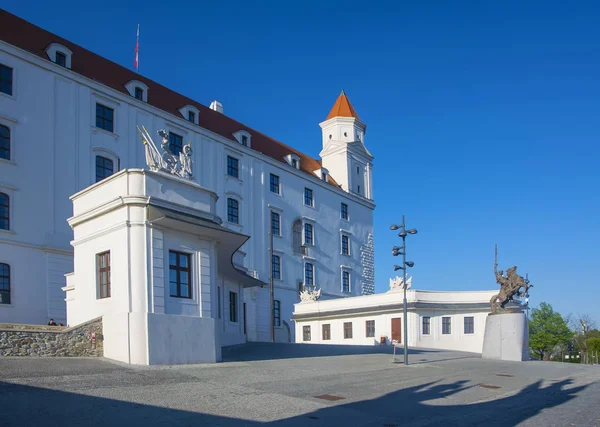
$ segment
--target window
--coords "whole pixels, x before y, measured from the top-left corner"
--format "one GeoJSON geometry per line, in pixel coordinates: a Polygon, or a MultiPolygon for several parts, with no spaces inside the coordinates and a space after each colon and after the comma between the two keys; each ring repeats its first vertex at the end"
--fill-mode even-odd
{"type": "Polygon", "coordinates": [[[464,334],[473,334],[474,332],[474,317],[464,317],[464,334]]]}
{"type": "Polygon", "coordinates": [[[300,168],[298,166],[298,160],[294,159],[292,159],[291,163],[292,167],[296,168],[296,169],[300,168]]]}
{"type": "Polygon", "coordinates": [[[292,243],[293,247],[293,252],[298,254],[303,252],[302,251],[302,221],[298,218],[294,223],[292,229],[293,235],[293,239],[292,243]]]}
{"type": "Polygon", "coordinates": [[[113,109],[97,103],[96,106],[96,127],[102,129],[112,132],[114,131],[114,111],[113,109]]]}
{"type": "Polygon", "coordinates": [[[449,317],[442,317],[442,334],[451,334],[451,318],[449,317]]]}
{"type": "Polygon", "coordinates": [[[281,265],[280,256],[276,255],[272,255],[272,278],[278,280],[282,279],[281,278],[281,265]]]}
{"type": "Polygon", "coordinates": [[[375,335],[375,321],[373,320],[369,320],[367,321],[366,322],[366,337],[374,337],[375,335]]]}
{"type": "Polygon", "coordinates": [[[245,146],[248,146],[248,137],[246,135],[242,135],[241,138],[241,144],[245,146]]]}
{"type": "Polygon", "coordinates": [[[342,235],[341,239],[342,253],[343,254],[345,255],[349,255],[349,237],[346,235],[342,235]]]}
{"type": "Polygon", "coordinates": [[[349,293],[350,291],[350,273],[347,271],[343,271],[342,276],[342,291],[345,293],[349,293]]]}
{"type": "Polygon", "coordinates": [[[274,326],[281,326],[280,306],[280,301],[274,299],[273,304],[274,302],[273,309],[273,320],[274,326]]]}
{"type": "Polygon", "coordinates": [[[425,335],[429,335],[430,333],[430,317],[423,317],[422,320],[422,334],[425,335]]]}
{"type": "Polygon", "coordinates": [[[217,295],[218,313],[218,318],[221,319],[221,289],[219,285],[217,288],[217,295]]]}
{"type": "Polygon", "coordinates": [[[360,194],[361,189],[359,184],[358,186],[357,193],[360,194]]]}
{"type": "Polygon", "coordinates": [[[227,175],[231,176],[235,178],[239,178],[239,168],[238,166],[239,160],[233,157],[229,156],[227,156],[227,175]]]}
{"type": "Polygon", "coordinates": [[[196,116],[195,112],[191,111],[188,111],[188,121],[193,122],[191,123],[196,123],[196,116]]]}
{"type": "Polygon", "coordinates": [[[169,251],[169,281],[170,297],[185,298],[192,299],[191,290],[191,271],[190,256],[189,254],[173,251],[169,251]]]}
{"type": "Polygon", "coordinates": [[[348,220],[348,205],[344,203],[341,203],[341,218],[345,220],[348,220]]]}
{"type": "Polygon", "coordinates": [[[135,98],[141,101],[145,100],[144,99],[144,91],[143,89],[139,87],[135,87],[135,92],[134,94],[135,98]]]}
{"type": "Polygon", "coordinates": [[[313,207],[313,192],[311,189],[307,188],[305,188],[304,195],[304,204],[307,206],[313,207]]]}
{"type": "Polygon", "coordinates": [[[331,335],[330,324],[323,324],[322,327],[322,339],[325,340],[329,340],[331,339],[331,335]]]}
{"type": "Polygon", "coordinates": [[[57,51],[55,55],[55,63],[60,66],[65,67],[66,67],[66,56],[64,53],[57,51]]]}
{"type": "Polygon", "coordinates": [[[313,264],[309,263],[305,263],[305,277],[304,286],[312,286],[313,284],[314,272],[314,268],[313,264]]]}
{"type": "Polygon", "coordinates": [[[228,222],[236,224],[239,224],[239,203],[238,201],[234,199],[228,198],[227,203],[227,217],[228,222]]]}
{"type": "Polygon", "coordinates": [[[96,156],[96,182],[98,182],[113,174],[114,170],[113,165],[113,160],[100,156],[96,156]]]}
{"type": "Polygon", "coordinates": [[[271,212],[271,233],[274,235],[279,236],[281,235],[280,224],[280,216],[279,214],[275,212],[271,212]]]}
{"type": "Polygon", "coordinates": [[[238,322],[237,297],[237,293],[229,291],[229,312],[230,322],[236,323],[238,322]]]}
{"type": "Polygon", "coordinates": [[[360,168],[358,165],[356,169],[357,170],[357,174],[360,174],[360,168]]]}
{"type": "Polygon", "coordinates": [[[0,263],[0,304],[11,304],[10,295],[10,267],[8,264],[0,263]]]}
{"type": "Polygon", "coordinates": [[[8,95],[13,95],[13,69],[4,65],[0,64],[0,92],[4,93],[8,95]]]}
{"type": "Polygon", "coordinates": [[[304,226],[304,244],[307,245],[313,245],[313,228],[312,224],[306,223],[304,226]]]}
{"type": "Polygon", "coordinates": [[[169,148],[171,151],[173,155],[178,156],[183,150],[183,137],[180,135],[170,132],[169,133],[169,148]]]}
{"type": "Polygon", "coordinates": [[[309,326],[303,326],[303,341],[311,341],[311,327],[309,326]]]}
{"type": "Polygon", "coordinates": [[[0,125],[0,159],[10,160],[10,129],[6,126],[0,125]]]}
{"type": "Polygon", "coordinates": [[[280,194],[280,187],[279,180],[279,176],[272,174],[270,174],[270,191],[277,194],[280,194]]]}
{"type": "Polygon", "coordinates": [[[9,196],[4,193],[0,193],[0,230],[10,230],[9,205],[9,196]]]}
{"type": "Polygon", "coordinates": [[[352,322],[344,322],[344,339],[351,339],[353,335],[352,334],[352,322]]]}
{"type": "Polygon", "coordinates": [[[110,270],[111,266],[110,261],[110,250],[99,254],[97,254],[97,271],[98,289],[97,294],[99,299],[108,298],[111,296],[111,283],[110,270]]]}

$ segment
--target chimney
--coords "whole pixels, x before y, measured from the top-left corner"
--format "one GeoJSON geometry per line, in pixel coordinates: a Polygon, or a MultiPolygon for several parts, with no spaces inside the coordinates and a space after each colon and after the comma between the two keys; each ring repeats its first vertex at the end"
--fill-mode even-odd
{"type": "Polygon", "coordinates": [[[220,113],[223,113],[223,107],[221,103],[219,101],[215,100],[210,104],[210,106],[209,108],[220,113]]]}

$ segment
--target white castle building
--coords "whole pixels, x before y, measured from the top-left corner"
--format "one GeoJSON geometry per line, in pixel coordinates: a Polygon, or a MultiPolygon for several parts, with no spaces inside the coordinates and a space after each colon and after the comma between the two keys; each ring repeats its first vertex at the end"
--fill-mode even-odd
{"type": "MultiPolygon", "coordinates": [[[[194,173],[191,182],[204,190],[197,195],[214,194],[213,220],[222,220],[219,226],[248,237],[233,259],[247,275],[233,286],[216,273],[211,278],[215,293],[211,315],[222,330],[233,329],[240,333],[224,335],[221,345],[270,340],[271,315],[274,321],[276,341],[295,341],[292,313],[303,287],[321,288],[322,300],[370,294],[374,292],[372,158],[364,143],[366,127],[343,92],[321,124],[322,145],[319,159],[314,159],[225,115],[223,106],[215,100],[207,107],[0,9],[0,322],[45,324],[50,317],[66,324],[65,275],[74,271],[73,247],[82,242],[73,237],[74,205],[89,188],[126,169],[146,168],[144,145],[140,142],[137,126],[146,128],[154,139],[160,129],[166,129],[170,149],[176,156],[191,142],[194,173]],[[274,285],[274,308],[271,314],[268,285],[272,274],[274,285]],[[269,245],[271,230],[274,235],[272,257],[269,245]]],[[[176,291],[167,291],[162,306],[194,297],[200,290],[177,279],[176,291]]],[[[94,298],[111,300],[111,292],[105,281],[97,280],[94,298]]],[[[162,196],[170,200],[179,198],[176,192],[162,196]]],[[[122,225],[129,227],[133,218],[122,218],[122,225]]],[[[106,258],[96,268],[106,268],[106,258]]],[[[171,268],[180,268],[177,258],[171,268]]],[[[194,194],[185,194],[192,201],[194,194]]]]}

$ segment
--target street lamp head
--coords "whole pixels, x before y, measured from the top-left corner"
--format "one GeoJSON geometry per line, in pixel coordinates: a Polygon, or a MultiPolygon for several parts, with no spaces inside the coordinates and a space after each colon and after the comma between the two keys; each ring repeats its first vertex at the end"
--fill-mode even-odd
{"type": "Polygon", "coordinates": [[[396,230],[400,228],[400,226],[395,224],[393,225],[391,225],[390,228],[392,230],[396,230]]]}
{"type": "Polygon", "coordinates": [[[417,230],[415,229],[409,229],[411,230],[407,230],[407,233],[412,235],[417,234],[417,230]]]}
{"type": "Polygon", "coordinates": [[[407,261],[406,264],[407,266],[412,268],[414,266],[414,262],[410,261],[407,261]]]}
{"type": "Polygon", "coordinates": [[[405,248],[403,247],[405,246],[395,246],[391,249],[394,251],[399,251],[405,248]]]}
{"type": "Polygon", "coordinates": [[[399,237],[404,238],[407,236],[407,232],[405,230],[401,230],[398,234],[399,237]]]}
{"type": "Polygon", "coordinates": [[[398,266],[399,265],[394,265],[394,271],[400,270],[400,269],[404,270],[404,267],[398,266]]]}

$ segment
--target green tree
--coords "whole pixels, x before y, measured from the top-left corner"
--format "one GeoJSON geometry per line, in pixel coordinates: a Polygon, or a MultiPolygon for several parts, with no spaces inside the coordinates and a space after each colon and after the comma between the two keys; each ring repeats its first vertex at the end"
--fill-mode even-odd
{"type": "Polygon", "coordinates": [[[588,338],[587,343],[587,347],[588,351],[596,352],[600,352],[600,338],[588,338]]]}
{"type": "Polygon", "coordinates": [[[532,310],[529,325],[529,339],[530,349],[538,355],[543,360],[549,358],[551,352],[555,347],[567,345],[573,335],[565,320],[558,312],[555,312],[550,304],[542,302],[539,307],[532,310]]]}

